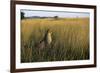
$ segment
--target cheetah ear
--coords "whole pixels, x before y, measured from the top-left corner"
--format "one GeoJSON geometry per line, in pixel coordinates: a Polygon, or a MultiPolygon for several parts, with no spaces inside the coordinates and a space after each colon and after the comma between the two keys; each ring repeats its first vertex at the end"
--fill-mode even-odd
{"type": "Polygon", "coordinates": [[[51,34],[53,33],[51,32],[50,32],[51,34]]]}
{"type": "Polygon", "coordinates": [[[50,29],[47,29],[47,31],[50,31],[50,29]]]}

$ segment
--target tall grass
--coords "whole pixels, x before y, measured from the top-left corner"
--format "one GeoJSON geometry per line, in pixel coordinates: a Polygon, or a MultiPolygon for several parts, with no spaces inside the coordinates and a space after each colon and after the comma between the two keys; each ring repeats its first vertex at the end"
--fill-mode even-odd
{"type": "Polygon", "coordinates": [[[52,61],[56,61],[73,60],[82,60],[89,59],[89,18],[71,18],[57,19],[49,18],[41,19],[37,18],[39,19],[25,19],[21,21],[21,62],[33,62],[52,61]],[[35,44],[37,43],[43,38],[45,33],[47,29],[50,29],[52,32],[52,40],[51,47],[42,49],[43,50],[36,48],[35,49],[35,44]]]}

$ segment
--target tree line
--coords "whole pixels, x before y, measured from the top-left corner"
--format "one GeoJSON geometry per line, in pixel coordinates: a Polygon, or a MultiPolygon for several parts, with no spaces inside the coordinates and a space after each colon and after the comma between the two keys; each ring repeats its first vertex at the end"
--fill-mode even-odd
{"type": "MultiPolygon", "coordinates": [[[[25,13],[23,12],[21,12],[21,19],[24,19],[25,17],[25,13]]],[[[55,19],[56,19],[60,18],[57,16],[52,17],[55,19]]]]}

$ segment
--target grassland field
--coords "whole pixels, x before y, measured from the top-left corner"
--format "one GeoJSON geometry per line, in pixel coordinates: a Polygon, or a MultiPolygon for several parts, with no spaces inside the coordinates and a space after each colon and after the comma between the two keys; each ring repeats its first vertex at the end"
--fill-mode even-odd
{"type": "Polygon", "coordinates": [[[21,22],[21,61],[22,63],[31,62],[37,62],[54,61],[63,61],[67,60],[65,61],[74,60],[84,60],[89,59],[89,18],[66,18],[56,19],[50,18],[38,19],[40,18],[34,19],[34,18],[32,19],[22,19],[21,22]],[[34,45],[40,41],[44,36],[47,29],[50,29],[52,32],[52,41],[51,46],[50,48],[46,48],[42,50],[40,50],[41,54],[39,54],[39,49],[36,49],[34,45]]]}

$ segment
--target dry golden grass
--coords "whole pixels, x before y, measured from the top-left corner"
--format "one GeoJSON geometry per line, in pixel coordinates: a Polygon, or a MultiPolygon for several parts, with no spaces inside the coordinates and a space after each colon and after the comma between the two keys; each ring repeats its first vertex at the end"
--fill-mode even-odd
{"type": "Polygon", "coordinates": [[[56,61],[60,60],[58,61],[67,60],[80,60],[89,59],[89,18],[61,18],[57,19],[49,18],[41,19],[37,18],[39,19],[23,19],[21,22],[21,61],[24,62],[30,62],[47,61],[56,61]],[[45,48],[43,51],[42,49],[40,56],[38,53],[39,49],[36,49],[34,45],[40,41],[44,36],[45,32],[48,28],[49,29],[52,31],[52,41],[53,39],[51,46],[51,48],[45,48]],[[29,48],[31,49],[28,49],[29,48]]]}

